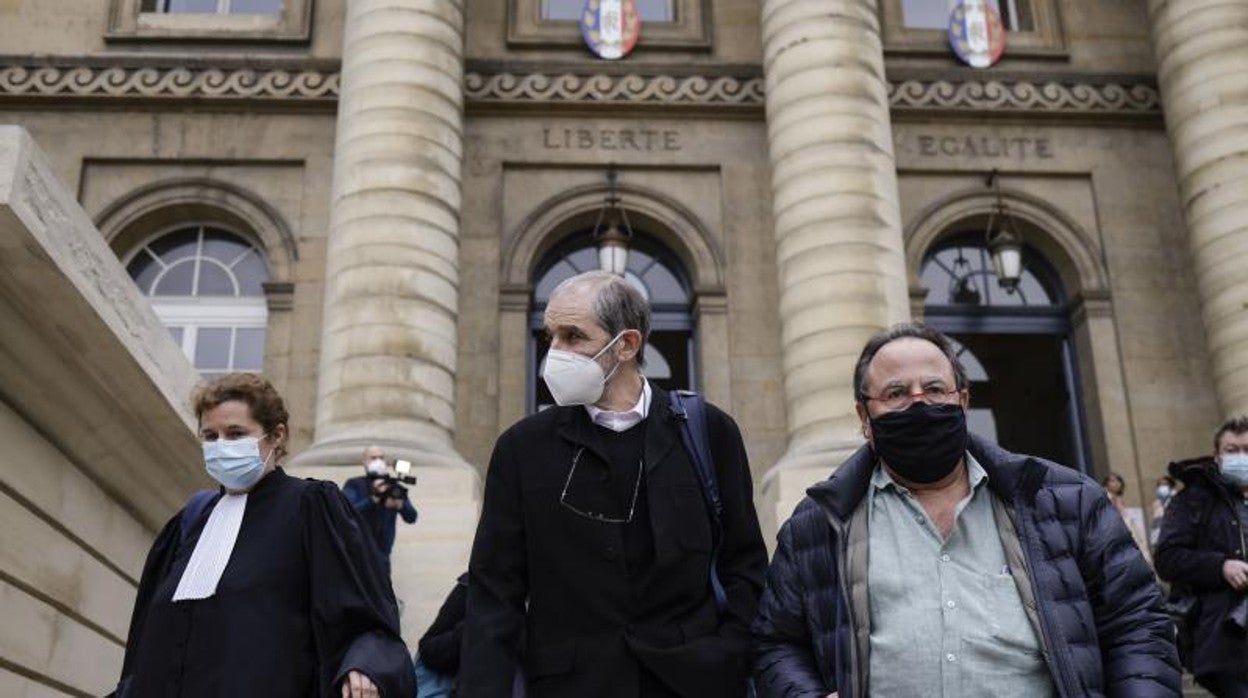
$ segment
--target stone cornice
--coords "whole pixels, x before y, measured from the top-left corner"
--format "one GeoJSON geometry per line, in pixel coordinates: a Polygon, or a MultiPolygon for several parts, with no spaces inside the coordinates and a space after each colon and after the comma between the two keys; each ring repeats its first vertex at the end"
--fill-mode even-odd
{"type": "MultiPolygon", "coordinates": [[[[293,107],[336,105],[339,91],[339,71],[336,63],[258,62],[247,64],[224,61],[215,66],[199,59],[170,66],[137,59],[121,62],[88,57],[51,62],[0,57],[0,105],[7,101],[84,100],[91,101],[164,102],[179,100],[226,104],[275,104],[293,107]]],[[[521,70],[508,70],[501,64],[470,62],[463,79],[468,110],[505,110],[515,108],[595,110],[681,109],[694,111],[761,113],[764,105],[764,78],[751,66],[708,66],[700,73],[695,66],[632,66],[634,73],[615,65],[591,72],[569,66],[519,66],[521,70]]],[[[945,76],[890,76],[888,95],[891,111],[900,115],[937,112],[999,116],[1155,119],[1161,116],[1159,93],[1154,83],[1137,75],[1106,78],[1079,75],[1041,76],[994,74],[992,80],[962,73],[945,76]]]]}

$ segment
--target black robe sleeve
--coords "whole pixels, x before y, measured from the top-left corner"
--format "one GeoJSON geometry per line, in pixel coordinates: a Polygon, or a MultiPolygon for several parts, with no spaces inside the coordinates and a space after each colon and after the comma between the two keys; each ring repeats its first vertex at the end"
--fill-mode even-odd
{"type": "Polygon", "coordinates": [[[181,511],[169,521],[158,535],[149,552],[143,569],[132,613],[120,681],[113,695],[121,697],[126,696],[130,678],[134,671],[138,645],[141,638],[146,615],[156,588],[168,573],[176,554],[181,533],[181,511]]]}
{"type": "Polygon", "coordinates": [[[386,698],[407,698],[415,693],[413,669],[408,651],[400,636],[397,608],[391,585],[354,510],[333,483],[316,482],[305,492],[303,540],[309,565],[312,621],[315,645],[322,674],[319,681],[323,696],[338,696],[341,683],[351,669],[370,677],[386,698]]]}

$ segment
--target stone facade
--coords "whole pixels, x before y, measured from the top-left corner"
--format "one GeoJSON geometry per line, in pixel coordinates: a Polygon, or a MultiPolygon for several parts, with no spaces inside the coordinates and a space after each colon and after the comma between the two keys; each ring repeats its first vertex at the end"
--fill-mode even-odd
{"type": "MultiPolygon", "coordinates": [[[[365,440],[376,439],[414,457],[421,481],[413,491],[422,521],[401,529],[394,562],[408,640],[418,638],[465,559],[493,439],[533,405],[531,314],[535,278],[562,239],[593,226],[612,167],[631,222],[682,267],[695,300],[689,311],[697,386],[736,417],[745,435],[765,527],[773,531],[811,483],[857,442],[849,372],[865,335],[900,318],[925,316],[923,262],[948,235],[982,228],[998,200],[984,179],[992,170],[1029,246],[1057,275],[1073,414],[1089,474],[1122,473],[1131,502],[1144,507],[1168,459],[1208,452],[1209,436],[1225,412],[1245,409],[1242,282],[1227,271],[1248,247],[1234,213],[1248,206],[1238,169],[1246,153],[1237,64],[1248,0],[1092,3],[1075,0],[1028,0],[1030,28],[1009,34],[1005,59],[987,71],[959,67],[939,30],[907,28],[900,0],[676,0],[678,21],[646,26],[637,50],[623,62],[598,62],[582,47],[575,24],[540,21],[537,0],[292,0],[281,17],[153,16],[131,0],[0,0],[0,122],[25,127],[114,254],[124,260],[159,232],[190,222],[222,225],[257,244],[269,261],[264,369],[290,403],[296,469],[340,480],[357,472],[341,464],[365,440]],[[1224,27],[1226,52],[1202,53],[1206,25],[1224,27]],[[358,263],[374,265],[367,278],[347,279],[358,263]]],[[[193,485],[194,449],[163,493],[102,490],[80,505],[98,516],[129,516],[125,574],[148,538],[193,485]]],[[[30,598],[25,632],[0,647],[12,684],[72,693],[101,691],[100,677],[65,678],[28,659],[59,601],[30,598]]],[[[125,603],[127,577],[106,581],[81,573],[125,603]]],[[[114,647],[126,629],[95,619],[114,647]]],[[[26,564],[12,555],[2,562],[5,580],[26,564]]],[[[22,291],[5,289],[0,299],[20,303],[22,291]]],[[[22,540],[44,541],[33,522],[22,540]]]]}

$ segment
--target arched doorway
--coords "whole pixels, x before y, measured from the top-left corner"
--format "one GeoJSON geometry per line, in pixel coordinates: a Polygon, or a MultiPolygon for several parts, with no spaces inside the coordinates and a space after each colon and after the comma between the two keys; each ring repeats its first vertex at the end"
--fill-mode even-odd
{"type": "Polygon", "coordinates": [[[970,429],[1009,450],[1038,455],[1089,473],[1089,456],[1066,290],[1053,266],[1033,248],[1024,247],[1022,276],[1016,289],[1007,292],[999,283],[981,232],[947,236],[926,253],[920,273],[920,283],[927,291],[924,306],[925,323],[953,337],[971,381],[970,429]]]}
{"type": "MultiPolygon", "coordinates": [[[[643,371],[647,379],[666,390],[696,388],[696,343],[692,313],[693,299],[692,286],[688,275],[673,252],[653,238],[637,233],[631,243],[625,277],[649,300],[651,308],[651,333],[645,351],[646,365],[643,371]]],[[[539,374],[548,346],[542,338],[543,316],[551,291],[563,280],[580,273],[599,268],[598,251],[588,231],[581,231],[568,237],[548,252],[537,266],[532,277],[533,292],[529,322],[527,411],[531,413],[555,404],[539,374]]]]}

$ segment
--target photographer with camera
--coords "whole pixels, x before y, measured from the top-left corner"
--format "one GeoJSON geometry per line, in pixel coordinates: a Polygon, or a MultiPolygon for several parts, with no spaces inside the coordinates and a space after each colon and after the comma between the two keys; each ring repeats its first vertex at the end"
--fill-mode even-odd
{"type": "Polygon", "coordinates": [[[386,574],[390,573],[390,555],[395,539],[396,517],[400,515],[409,524],[416,522],[417,512],[409,499],[407,484],[414,484],[417,480],[405,472],[410,465],[405,461],[397,461],[403,466],[396,474],[389,466],[383,449],[375,445],[367,448],[363,453],[364,476],[348,479],[343,485],[344,495],[360,515],[376,543],[386,574]]]}

